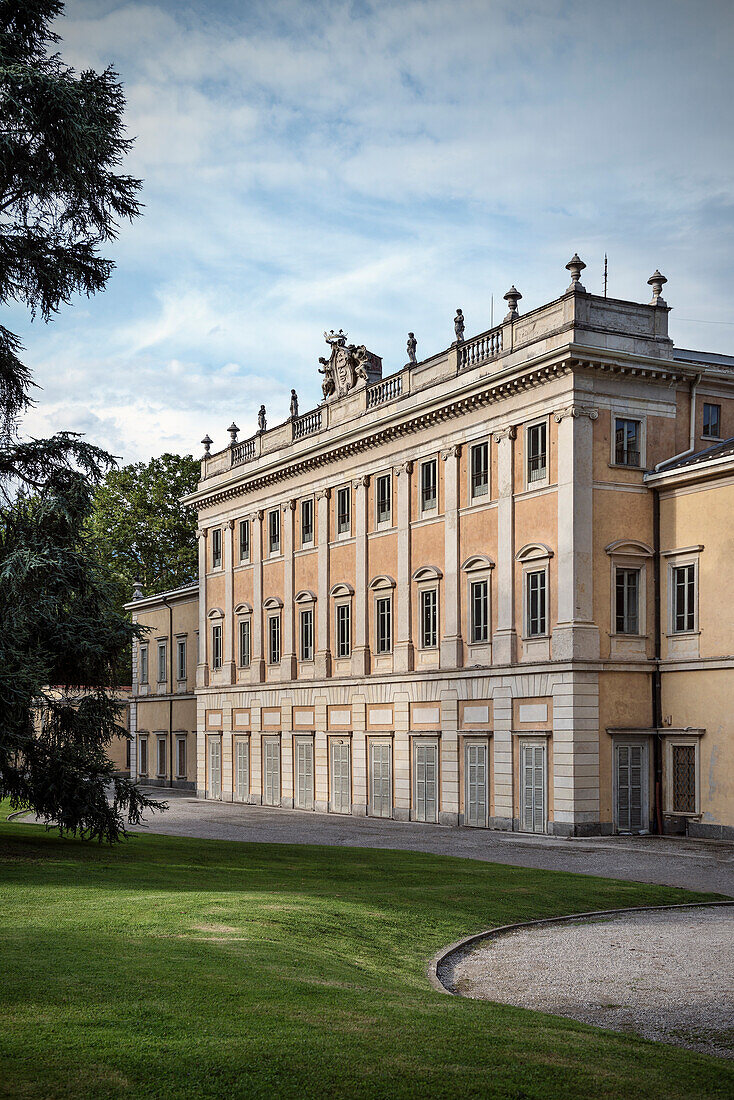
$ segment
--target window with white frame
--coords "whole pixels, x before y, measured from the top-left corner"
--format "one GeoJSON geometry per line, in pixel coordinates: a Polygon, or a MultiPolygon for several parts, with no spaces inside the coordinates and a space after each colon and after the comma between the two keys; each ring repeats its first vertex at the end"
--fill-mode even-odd
{"type": "Polygon", "coordinates": [[[470,637],[472,644],[482,644],[487,642],[489,638],[489,581],[484,579],[470,581],[470,637]]]}
{"type": "Polygon", "coordinates": [[[422,649],[432,649],[437,647],[438,643],[438,593],[436,588],[423,588],[420,593],[420,621],[421,631],[420,636],[422,649]]]}
{"type": "Polygon", "coordinates": [[[149,679],[148,664],[148,645],[141,645],[139,648],[139,682],[142,684],[147,684],[149,679]]]}
{"type": "Polygon", "coordinates": [[[392,516],[392,474],[380,475],[376,480],[376,520],[378,525],[387,525],[391,524],[392,516]]]}
{"type": "Polygon", "coordinates": [[[239,522],[239,558],[240,562],[249,562],[251,553],[250,530],[250,522],[248,518],[239,522]]]}
{"type": "Polygon", "coordinates": [[[526,449],[527,483],[530,485],[547,479],[547,423],[545,420],[536,424],[530,425],[526,430],[526,449]]]}
{"type": "Polygon", "coordinates": [[[176,738],[176,772],[177,778],[186,778],[187,770],[187,739],[185,734],[176,738]]]}
{"type": "Polygon", "coordinates": [[[617,416],[615,420],[614,461],[617,465],[621,465],[640,468],[642,462],[641,443],[641,420],[617,416]]]}
{"type": "Polygon", "coordinates": [[[346,535],[351,533],[351,493],[349,487],[343,487],[338,489],[336,498],[337,504],[337,533],[340,535],[346,535]]]}
{"type": "Polygon", "coordinates": [[[338,658],[348,658],[351,654],[351,605],[347,602],[341,602],[336,605],[336,650],[338,658]]]}
{"type": "Polygon", "coordinates": [[[721,405],[704,402],[703,407],[703,421],[702,436],[710,438],[720,438],[721,434],[721,405]]]}
{"type": "Polygon", "coordinates": [[[273,614],[268,617],[268,663],[271,665],[276,665],[280,663],[281,647],[281,623],[280,614],[273,614]]]}
{"type": "Polygon", "coordinates": [[[158,683],[165,683],[167,679],[167,670],[166,663],[167,649],[166,642],[159,642],[157,647],[158,667],[158,673],[157,675],[158,683]]]}
{"type": "Polygon", "coordinates": [[[615,569],[615,630],[616,634],[636,635],[640,634],[640,612],[641,572],[639,568],[617,567],[615,569]]]}
{"type": "Polygon", "coordinates": [[[157,776],[160,778],[165,777],[167,768],[166,765],[167,748],[165,736],[157,736],[157,776]]]}
{"type": "Polygon", "coordinates": [[[239,620],[238,654],[240,667],[249,667],[251,663],[251,618],[244,618],[239,620]]]}
{"type": "Polygon", "coordinates": [[[212,627],[212,669],[221,669],[223,657],[222,636],[222,627],[221,623],[215,623],[212,627]]]}
{"type": "Polygon", "coordinates": [[[376,622],[376,650],[378,654],[390,653],[392,649],[392,595],[378,597],[375,602],[376,622]]]}
{"type": "Polygon", "coordinates": [[[475,499],[489,495],[489,445],[487,441],[472,445],[470,453],[470,483],[471,499],[475,499]]]}
{"type": "Polygon", "coordinates": [[[268,512],[268,547],[270,556],[278,555],[280,551],[281,527],[279,510],[275,509],[268,512]]]}
{"type": "Polygon", "coordinates": [[[694,562],[687,563],[671,565],[670,572],[672,621],[671,626],[672,633],[683,633],[696,631],[696,566],[694,562]]]}
{"type": "Polygon", "coordinates": [[[186,639],[177,639],[177,677],[178,681],[186,681],[187,649],[186,639]]]}
{"type": "Polygon", "coordinates": [[[212,569],[218,569],[222,567],[222,530],[218,528],[211,529],[211,561],[212,569]]]}
{"type": "Polygon", "coordinates": [[[526,636],[529,638],[545,636],[548,631],[547,608],[547,569],[528,570],[525,575],[525,610],[526,636]]]}
{"type": "Polygon", "coordinates": [[[314,502],[312,497],[301,501],[301,545],[305,546],[313,544],[314,540],[314,502]]]}
{"type": "Polygon", "coordinates": [[[431,459],[421,463],[420,473],[421,512],[434,511],[437,507],[437,459],[431,459]]]}
{"type": "Polygon", "coordinates": [[[314,615],[313,608],[307,608],[300,611],[300,659],[303,661],[309,661],[313,660],[314,650],[314,615]]]}

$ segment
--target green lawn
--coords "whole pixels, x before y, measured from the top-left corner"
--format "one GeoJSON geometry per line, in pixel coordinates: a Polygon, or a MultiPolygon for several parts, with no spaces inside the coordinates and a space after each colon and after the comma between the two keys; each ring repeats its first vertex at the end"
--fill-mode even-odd
{"type": "Polygon", "coordinates": [[[260,845],[139,836],[112,850],[59,839],[33,825],[0,825],[0,920],[2,927],[0,1050],[0,1095],[10,1097],[381,1097],[634,1098],[731,1097],[734,1093],[734,1065],[699,1054],[595,1029],[560,1018],[449,997],[431,989],[424,974],[427,960],[442,946],[473,930],[523,919],[590,909],[701,899],[685,891],[394,851],[260,845]]]}

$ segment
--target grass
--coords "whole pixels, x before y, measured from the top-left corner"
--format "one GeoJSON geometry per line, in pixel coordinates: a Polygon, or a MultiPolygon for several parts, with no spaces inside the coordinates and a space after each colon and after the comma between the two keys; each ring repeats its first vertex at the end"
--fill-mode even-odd
{"type": "Polygon", "coordinates": [[[100,1097],[501,1097],[515,1100],[730,1097],[734,1092],[734,1065],[702,1054],[596,1029],[562,1018],[437,994],[425,979],[426,961],[443,945],[483,927],[583,910],[700,900],[703,896],[667,888],[406,852],[248,844],[139,835],[111,850],[47,835],[37,825],[0,825],[0,1066],[0,1097],[100,1097]]]}

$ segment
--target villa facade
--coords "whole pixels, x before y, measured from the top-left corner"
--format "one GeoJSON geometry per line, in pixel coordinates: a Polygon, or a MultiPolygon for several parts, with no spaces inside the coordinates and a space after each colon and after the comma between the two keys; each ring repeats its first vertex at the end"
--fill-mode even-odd
{"type": "Polygon", "coordinates": [[[186,501],[199,512],[199,546],[196,788],[200,797],[329,812],[566,835],[657,830],[734,836],[734,728],[725,690],[733,682],[734,623],[725,580],[734,581],[731,521],[734,487],[733,455],[689,460],[734,434],[734,359],[676,350],[671,342],[660,272],[651,277],[652,301],[642,304],[591,295],[581,285],[582,261],[569,262],[570,286],[558,299],[521,316],[514,286],[503,323],[467,339],[461,310],[454,320],[456,340],[446,349],[417,363],[413,339],[407,366],[383,379],[380,357],[337,333],[325,334],[331,357],[320,360],[325,401],[316,409],[267,430],[263,408],[257,435],[241,442],[233,423],[229,447],[203,456],[200,486],[186,501]]]}

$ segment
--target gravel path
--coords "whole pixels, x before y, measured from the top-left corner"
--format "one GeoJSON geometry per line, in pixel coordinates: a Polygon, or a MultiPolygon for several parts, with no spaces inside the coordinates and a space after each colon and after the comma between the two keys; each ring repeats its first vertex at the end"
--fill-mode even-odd
{"type": "Polygon", "coordinates": [[[570,1017],[600,1027],[639,1033],[647,1038],[676,1044],[734,1059],[734,906],[631,914],[612,918],[585,919],[569,924],[529,928],[498,936],[459,956],[441,977],[456,993],[570,1017]]]}

